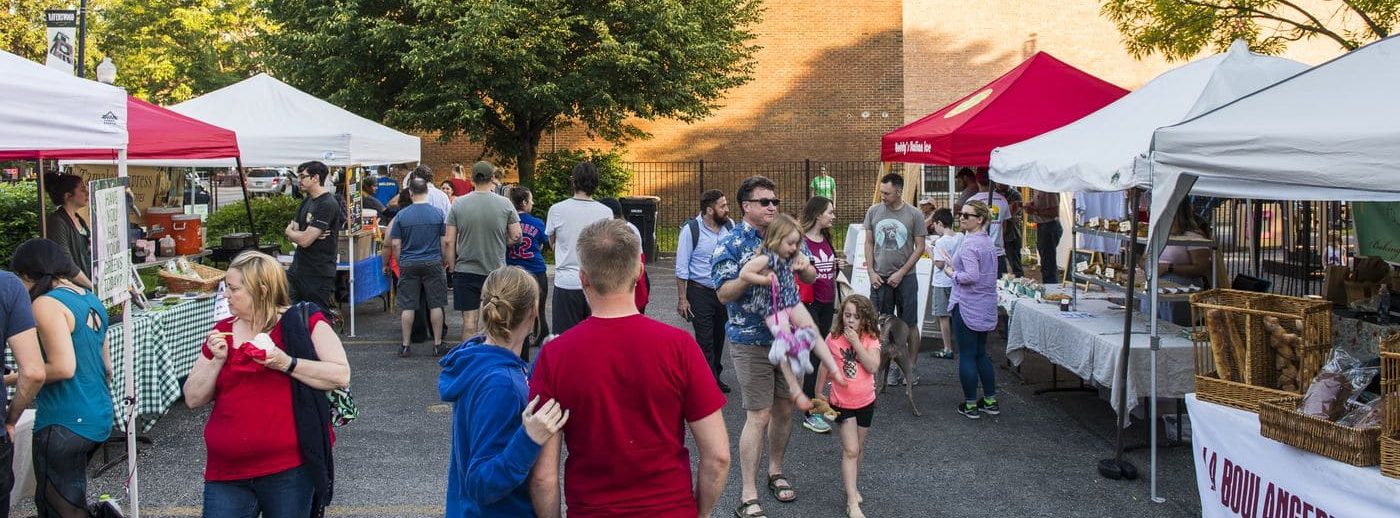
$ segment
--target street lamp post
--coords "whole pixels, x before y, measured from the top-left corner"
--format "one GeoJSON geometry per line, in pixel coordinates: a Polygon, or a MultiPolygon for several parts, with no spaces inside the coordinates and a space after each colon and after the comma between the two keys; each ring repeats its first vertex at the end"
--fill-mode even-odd
{"type": "MultiPolygon", "coordinates": [[[[77,77],[83,78],[85,73],[85,64],[84,60],[85,56],[86,26],[85,21],[86,19],[88,0],[80,0],[78,12],[77,51],[76,69],[77,77]]],[[[71,10],[71,3],[69,5],[71,10]]]]}

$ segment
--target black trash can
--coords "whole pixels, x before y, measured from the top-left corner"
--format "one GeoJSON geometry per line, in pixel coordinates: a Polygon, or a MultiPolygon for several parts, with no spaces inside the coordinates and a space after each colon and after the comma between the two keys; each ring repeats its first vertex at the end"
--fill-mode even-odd
{"type": "Polygon", "coordinates": [[[657,256],[656,241],[656,218],[660,198],[655,196],[630,196],[619,199],[625,220],[637,227],[642,236],[642,250],[648,261],[654,261],[657,256]]]}

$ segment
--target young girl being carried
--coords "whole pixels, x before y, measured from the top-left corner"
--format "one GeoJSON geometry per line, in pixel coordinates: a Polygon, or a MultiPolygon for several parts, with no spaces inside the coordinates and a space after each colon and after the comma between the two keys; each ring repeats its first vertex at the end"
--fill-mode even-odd
{"type": "MultiPolygon", "coordinates": [[[[795,264],[807,264],[806,257],[799,253],[799,244],[802,238],[800,228],[794,218],[780,213],[766,229],[762,249],[740,269],[740,278],[754,286],[770,286],[772,291],[770,313],[764,320],[773,335],[773,342],[769,352],[769,360],[781,370],[796,404],[801,410],[809,410],[812,406],[810,399],[803,393],[799,376],[815,372],[809,358],[809,352],[815,352],[822,364],[834,372],[836,365],[824,342],[812,316],[800,302],[793,270],[795,264]]],[[[845,384],[844,380],[838,378],[837,383],[845,384]]]]}
{"type": "MultiPolygon", "coordinates": [[[[826,343],[830,354],[841,358],[841,369],[832,371],[836,380],[845,380],[845,384],[838,383],[831,388],[830,405],[838,414],[835,419],[842,442],[842,472],[847,499],[846,517],[864,518],[860,505],[864,501],[857,487],[857,478],[864,445],[870,429],[876,398],[873,374],[879,367],[881,346],[878,333],[876,311],[870,299],[860,295],[850,295],[844,301],[826,343]]],[[[822,387],[829,372],[824,368],[819,371],[817,382],[822,387]]]]}

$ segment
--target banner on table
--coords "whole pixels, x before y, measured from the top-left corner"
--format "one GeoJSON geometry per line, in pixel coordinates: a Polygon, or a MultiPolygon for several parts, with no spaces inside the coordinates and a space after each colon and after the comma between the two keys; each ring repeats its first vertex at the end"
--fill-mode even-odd
{"type": "Polygon", "coordinates": [[[1191,419],[1195,469],[1203,517],[1269,518],[1298,517],[1318,518],[1362,516],[1396,516],[1400,511],[1394,495],[1400,494],[1400,481],[1384,478],[1375,467],[1358,468],[1261,437],[1258,417],[1251,413],[1197,400],[1194,394],[1188,394],[1187,401],[1191,419]]]}
{"type": "Polygon", "coordinates": [[[131,267],[126,198],[126,178],[92,181],[88,189],[91,194],[93,211],[93,276],[99,297],[106,303],[121,303],[129,298],[131,267]]]}
{"type": "Polygon", "coordinates": [[[77,42],[76,32],[78,11],[74,10],[46,10],[45,15],[47,31],[45,64],[49,67],[61,70],[68,74],[73,74],[75,69],[77,42]]]}
{"type": "Polygon", "coordinates": [[[1400,203],[1392,202],[1355,202],[1351,204],[1353,211],[1359,255],[1367,257],[1378,257],[1392,263],[1400,262],[1400,203]]]}

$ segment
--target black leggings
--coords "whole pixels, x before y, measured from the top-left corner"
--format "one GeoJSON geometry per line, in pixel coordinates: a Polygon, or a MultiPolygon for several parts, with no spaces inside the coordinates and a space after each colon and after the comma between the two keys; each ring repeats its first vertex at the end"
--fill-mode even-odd
{"type": "Polygon", "coordinates": [[[529,362],[529,351],[532,346],[537,347],[549,336],[549,327],[544,313],[550,286],[547,272],[532,273],[539,289],[538,306],[538,314],[532,336],[525,341],[522,350],[522,359],[529,362]]]}
{"type": "MultiPolygon", "coordinates": [[[[804,304],[818,327],[818,331],[824,336],[830,333],[833,321],[835,307],[833,302],[815,302],[804,304]]],[[[803,391],[810,398],[816,397],[816,373],[810,373],[803,379],[803,391]]],[[[813,349],[809,359],[814,367],[820,365],[820,361],[813,349]]]]}
{"type": "Polygon", "coordinates": [[[86,471],[87,464],[101,444],[80,436],[63,426],[51,425],[34,432],[32,443],[32,451],[36,485],[35,494],[35,503],[39,518],[84,518],[89,516],[86,499],[87,476],[86,471]]]}

